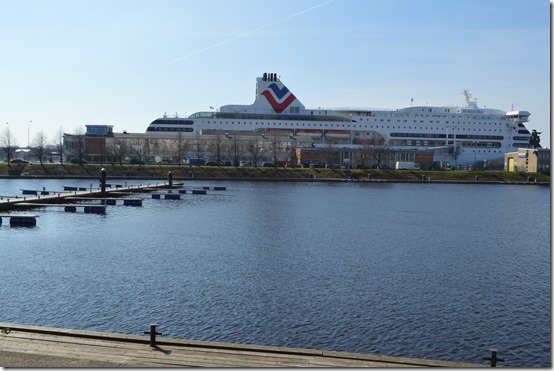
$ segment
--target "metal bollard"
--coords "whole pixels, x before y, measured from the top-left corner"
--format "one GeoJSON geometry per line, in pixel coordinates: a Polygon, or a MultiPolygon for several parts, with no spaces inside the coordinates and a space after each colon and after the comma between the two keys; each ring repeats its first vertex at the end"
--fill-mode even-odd
{"type": "Polygon", "coordinates": [[[101,170],[101,192],[103,196],[106,192],[106,170],[107,169],[103,168],[101,170]]]}
{"type": "Polygon", "coordinates": [[[156,347],[156,335],[162,335],[162,333],[158,333],[156,330],[157,324],[151,324],[150,327],[150,331],[144,331],[145,334],[149,334],[150,336],[150,347],[156,347]]]}
{"type": "Polygon", "coordinates": [[[490,367],[496,367],[498,361],[499,362],[504,362],[504,359],[497,358],[497,356],[498,350],[494,349],[490,349],[490,357],[483,357],[484,360],[489,360],[490,362],[490,367]]]}

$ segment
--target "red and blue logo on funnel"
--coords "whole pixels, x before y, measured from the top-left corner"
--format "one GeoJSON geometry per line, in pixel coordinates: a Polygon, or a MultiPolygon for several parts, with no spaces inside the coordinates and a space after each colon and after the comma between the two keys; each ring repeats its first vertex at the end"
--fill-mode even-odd
{"type": "Polygon", "coordinates": [[[280,113],[284,111],[296,98],[285,86],[280,90],[276,83],[272,83],[268,88],[260,94],[264,96],[275,111],[275,112],[280,113]]]}

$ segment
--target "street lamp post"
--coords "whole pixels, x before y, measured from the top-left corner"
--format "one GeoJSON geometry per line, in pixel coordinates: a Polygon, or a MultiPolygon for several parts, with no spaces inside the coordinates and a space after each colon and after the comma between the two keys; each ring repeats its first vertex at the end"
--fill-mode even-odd
{"type": "Polygon", "coordinates": [[[28,137],[27,148],[30,148],[30,126],[32,122],[32,120],[30,120],[28,124],[28,137]]]}
{"type": "Polygon", "coordinates": [[[479,142],[473,141],[472,144],[473,144],[474,158],[474,165],[476,171],[477,169],[477,143],[479,142]]]}

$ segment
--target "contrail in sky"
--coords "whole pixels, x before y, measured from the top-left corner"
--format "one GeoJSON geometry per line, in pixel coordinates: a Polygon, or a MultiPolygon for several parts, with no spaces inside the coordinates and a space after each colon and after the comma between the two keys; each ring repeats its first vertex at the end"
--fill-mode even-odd
{"type": "Polygon", "coordinates": [[[246,36],[277,24],[306,13],[333,2],[335,0],[327,0],[327,1],[286,17],[243,33],[226,40],[217,43],[202,49],[196,51],[189,54],[170,61],[163,64],[165,66],[175,63],[206,51],[246,36]]]}

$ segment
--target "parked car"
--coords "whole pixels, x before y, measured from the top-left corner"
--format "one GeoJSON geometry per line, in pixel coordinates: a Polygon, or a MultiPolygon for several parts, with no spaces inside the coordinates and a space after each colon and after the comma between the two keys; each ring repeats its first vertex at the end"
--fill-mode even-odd
{"type": "Polygon", "coordinates": [[[383,164],[381,165],[375,164],[371,166],[372,169],[376,169],[391,170],[391,168],[387,165],[383,165],[383,164]]]}
{"type": "Polygon", "coordinates": [[[188,164],[192,166],[192,165],[196,166],[200,166],[205,165],[206,160],[203,158],[191,158],[188,160],[188,164]]]}
{"type": "Polygon", "coordinates": [[[263,162],[262,165],[262,167],[275,167],[275,164],[272,162],[263,162]]]}
{"type": "Polygon", "coordinates": [[[232,166],[232,161],[228,160],[225,160],[221,161],[221,166],[232,166]]]}
{"type": "Polygon", "coordinates": [[[218,162],[213,160],[207,160],[204,165],[207,166],[219,166],[218,162]]]}
{"type": "Polygon", "coordinates": [[[248,167],[252,166],[252,162],[246,161],[240,161],[240,166],[243,167],[248,167]]]}
{"type": "Polygon", "coordinates": [[[28,160],[20,159],[21,158],[17,158],[12,160],[11,159],[10,163],[15,164],[28,164],[29,162],[28,160]]]}
{"type": "Polygon", "coordinates": [[[312,160],[304,162],[301,165],[302,168],[324,168],[324,164],[321,163],[317,160],[312,160]]]}
{"type": "Polygon", "coordinates": [[[85,160],[83,159],[73,158],[75,159],[71,159],[70,163],[75,164],[85,164],[89,163],[85,160]]]}

